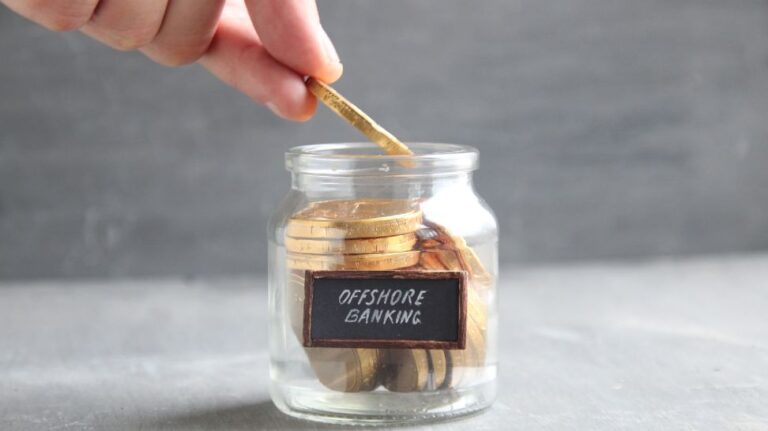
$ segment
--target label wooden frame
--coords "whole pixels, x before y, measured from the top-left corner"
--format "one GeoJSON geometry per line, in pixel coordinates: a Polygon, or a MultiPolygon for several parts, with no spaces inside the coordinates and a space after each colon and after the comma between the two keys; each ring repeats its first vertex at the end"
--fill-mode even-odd
{"type": "Polygon", "coordinates": [[[431,271],[409,270],[385,271],[332,271],[306,270],[304,290],[305,295],[303,316],[302,341],[304,347],[374,348],[445,349],[465,350],[466,344],[468,274],[464,271],[431,271]],[[406,279],[429,280],[458,280],[458,332],[456,341],[436,340],[390,339],[342,339],[334,338],[312,339],[311,333],[314,280],[323,278],[342,279],[406,279]]]}

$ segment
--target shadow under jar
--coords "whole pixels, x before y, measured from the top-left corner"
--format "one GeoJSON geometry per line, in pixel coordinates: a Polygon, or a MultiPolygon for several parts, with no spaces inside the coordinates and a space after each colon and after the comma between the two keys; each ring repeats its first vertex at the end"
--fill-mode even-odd
{"type": "Polygon", "coordinates": [[[412,143],[413,156],[380,156],[380,149],[371,143],[303,145],[286,153],[286,165],[292,176],[292,189],[273,215],[269,228],[269,298],[271,397],[278,408],[289,415],[322,422],[361,424],[421,422],[470,413],[490,406],[496,395],[497,328],[496,292],[498,235],[496,221],[490,209],[474,190],[471,173],[477,168],[478,151],[471,147],[447,144],[412,143]]]}

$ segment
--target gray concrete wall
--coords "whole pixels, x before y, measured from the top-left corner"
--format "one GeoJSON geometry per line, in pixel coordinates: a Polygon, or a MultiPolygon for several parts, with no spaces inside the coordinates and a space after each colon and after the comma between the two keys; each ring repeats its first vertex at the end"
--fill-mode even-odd
{"type": "MultiPolygon", "coordinates": [[[[454,142],[478,146],[482,156],[477,187],[498,213],[502,234],[502,261],[509,262],[576,260],[768,250],[768,4],[764,1],[572,0],[467,2],[456,0],[386,1],[322,1],[321,13],[343,59],[347,75],[336,86],[403,139],[454,142]]],[[[310,123],[298,125],[281,121],[193,66],[174,70],[155,65],[136,53],[115,53],[81,35],[49,33],[2,9],[0,13],[0,279],[107,276],[197,276],[259,272],[265,270],[265,219],[289,186],[281,155],[290,145],[359,139],[356,133],[325,110],[310,123]]]]}

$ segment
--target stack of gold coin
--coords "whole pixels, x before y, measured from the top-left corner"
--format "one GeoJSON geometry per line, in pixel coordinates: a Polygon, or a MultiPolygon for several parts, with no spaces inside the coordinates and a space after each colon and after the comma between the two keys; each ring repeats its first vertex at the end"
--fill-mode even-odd
{"type": "MultiPolygon", "coordinates": [[[[408,200],[382,199],[361,200],[334,200],[314,202],[294,214],[287,223],[285,240],[286,254],[286,265],[289,270],[289,312],[294,333],[300,337],[303,323],[304,275],[306,270],[340,270],[377,271],[394,270],[412,267],[418,264],[421,253],[416,249],[418,238],[415,232],[422,227],[422,214],[417,204],[408,200]]],[[[385,352],[379,349],[359,348],[306,348],[312,367],[320,382],[330,389],[348,392],[372,390],[381,383],[385,352]]]]}
{"type": "Polygon", "coordinates": [[[465,349],[430,349],[306,348],[312,367],[319,381],[330,389],[348,392],[373,390],[380,384],[392,392],[430,391],[459,386],[463,382],[471,382],[476,370],[485,364],[486,309],[478,291],[490,277],[475,254],[462,238],[451,234],[442,226],[423,220],[417,205],[410,201],[369,199],[365,200],[338,200],[314,202],[292,216],[287,225],[285,241],[288,276],[288,312],[296,337],[301,338],[303,321],[305,270],[365,270],[376,271],[410,269],[427,271],[462,270],[470,275],[471,286],[467,291],[468,314],[465,349]]]}

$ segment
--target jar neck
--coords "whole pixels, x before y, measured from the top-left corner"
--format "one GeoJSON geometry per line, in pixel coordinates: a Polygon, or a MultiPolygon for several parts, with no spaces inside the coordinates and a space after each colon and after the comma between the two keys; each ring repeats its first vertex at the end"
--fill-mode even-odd
{"type": "Polygon", "coordinates": [[[472,189],[472,171],[463,171],[452,173],[443,173],[439,175],[405,175],[341,176],[298,173],[292,173],[292,189],[306,195],[311,199],[323,199],[346,198],[353,196],[363,196],[373,198],[393,198],[412,199],[429,197],[438,193],[450,190],[472,189]]]}

